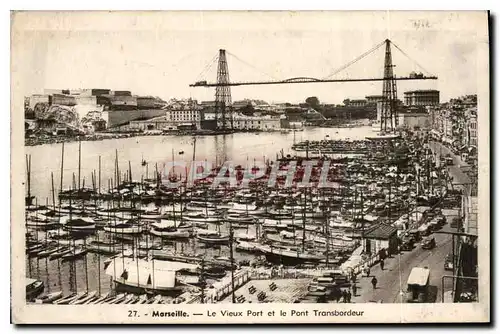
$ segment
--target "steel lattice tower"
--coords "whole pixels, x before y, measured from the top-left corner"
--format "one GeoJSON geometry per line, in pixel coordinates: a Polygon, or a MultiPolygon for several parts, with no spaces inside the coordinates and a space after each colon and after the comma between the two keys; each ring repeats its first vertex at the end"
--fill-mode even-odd
{"type": "Polygon", "coordinates": [[[381,131],[383,132],[394,131],[398,125],[397,108],[397,87],[393,69],[391,49],[390,45],[391,43],[389,39],[385,40],[386,47],[384,65],[383,97],[382,101],[381,120],[381,131]]]}
{"type": "Polygon", "coordinates": [[[230,86],[225,84],[229,84],[229,77],[228,66],[226,58],[226,51],[220,48],[219,53],[218,67],[217,74],[217,82],[218,86],[216,86],[215,107],[215,116],[217,127],[225,131],[228,127],[233,130],[233,121],[232,108],[231,93],[230,86]]]}

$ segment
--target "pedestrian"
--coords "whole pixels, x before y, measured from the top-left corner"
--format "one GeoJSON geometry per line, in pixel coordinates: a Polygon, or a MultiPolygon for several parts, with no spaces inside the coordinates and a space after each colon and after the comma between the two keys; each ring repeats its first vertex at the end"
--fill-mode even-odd
{"type": "Polygon", "coordinates": [[[356,284],[353,284],[352,289],[354,298],[356,295],[357,297],[357,288],[356,284]]]}
{"type": "Polygon", "coordinates": [[[384,264],[385,266],[384,261],[382,258],[380,261],[380,267],[383,272],[384,269],[384,264]]]}
{"type": "Polygon", "coordinates": [[[354,283],[355,285],[357,278],[355,273],[353,273],[351,279],[352,279],[352,283],[354,283]]]}
{"type": "Polygon", "coordinates": [[[348,290],[346,294],[347,294],[347,303],[351,303],[351,299],[352,295],[350,291],[348,290]]]}
{"type": "Polygon", "coordinates": [[[374,291],[376,288],[377,282],[378,282],[375,276],[374,276],[371,281],[374,291]]]}
{"type": "Polygon", "coordinates": [[[367,267],[367,272],[366,270],[367,274],[366,277],[369,277],[370,275],[370,269],[371,268],[367,267]]]}
{"type": "Polygon", "coordinates": [[[342,290],[342,295],[343,303],[347,303],[347,292],[346,290],[342,290]]]}
{"type": "Polygon", "coordinates": [[[335,299],[337,303],[339,303],[341,298],[341,292],[339,288],[337,286],[334,290],[334,299],[335,299]]]}

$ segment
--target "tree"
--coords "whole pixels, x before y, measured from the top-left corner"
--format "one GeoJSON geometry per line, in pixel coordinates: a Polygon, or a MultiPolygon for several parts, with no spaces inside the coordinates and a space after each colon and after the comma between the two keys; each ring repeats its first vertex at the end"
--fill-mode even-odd
{"type": "Polygon", "coordinates": [[[252,105],[250,104],[249,104],[244,107],[240,109],[240,111],[243,115],[248,116],[253,116],[255,111],[252,105]]]}
{"type": "Polygon", "coordinates": [[[312,97],[310,97],[306,98],[305,102],[312,108],[316,109],[317,111],[320,106],[320,102],[318,98],[314,96],[312,97]]]}

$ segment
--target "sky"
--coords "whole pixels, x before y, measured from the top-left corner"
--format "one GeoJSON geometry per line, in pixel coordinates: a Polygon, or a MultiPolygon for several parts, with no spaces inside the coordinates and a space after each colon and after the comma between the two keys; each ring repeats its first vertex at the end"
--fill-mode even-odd
{"type": "MultiPolygon", "coordinates": [[[[488,43],[484,13],[478,12],[187,12],[147,12],[139,13],[77,12],[39,13],[19,13],[14,18],[12,38],[12,70],[19,75],[13,85],[27,95],[43,92],[44,88],[74,89],[79,88],[108,88],[114,90],[129,90],[138,95],[152,95],[164,98],[194,98],[200,100],[214,100],[215,88],[188,87],[198,80],[216,81],[218,49],[227,49],[230,81],[250,81],[304,77],[324,78],[388,38],[407,55],[392,47],[395,76],[407,76],[412,70],[438,76],[438,80],[398,82],[398,97],[402,99],[404,91],[416,89],[440,89],[442,102],[461,95],[476,93],[479,72],[478,49],[488,43]]],[[[324,103],[340,103],[346,98],[357,98],[382,93],[382,82],[334,83],[231,87],[233,101],[245,98],[261,99],[270,102],[302,102],[309,96],[316,96],[324,103]]],[[[337,75],[333,78],[352,78],[383,77],[384,45],[337,75]]]]}

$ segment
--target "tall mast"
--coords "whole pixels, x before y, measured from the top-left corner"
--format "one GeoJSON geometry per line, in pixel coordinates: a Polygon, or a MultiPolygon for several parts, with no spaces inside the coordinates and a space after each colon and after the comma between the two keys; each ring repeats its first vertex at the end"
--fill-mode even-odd
{"type": "Polygon", "coordinates": [[[131,163],[129,159],[128,163],[129,161],[129,182],[132,183],[133,178],[132,178],[131,163]]]}
{"type": "Polygon", "coordinates": [[[61,163],[60,180],[60,191],[64,190],[63,189],[63,176],[64,158],[64,141],[62,144],[61,159],[61,163]]]}
{"type": "Polygon", "coordinates": [[[98,185],[98,192],[100,195],[101,191],[101,156],[99,156],[99,163],[98,167],[99,171],[97,172],[99,172],[98,185]]]}
{"type": "MultiPolygon", "coordinates": [[[[304,204],[302,217],[303,221],[303,225],[302,244],[302,250],[304,253],[305,249],[305,237],[306,225],[305,227],[306,216],[307,192],[307,188],[304,188],[304,204]]],[[[295,234],[294,237],[295,239],[295,234]]]]}
{"type": "Polygon", "coordinates": [[[232,303],[235,304],[236,302],[235,290],[234,279],[234,264],[233,245],[233,234],[232,223],[230,220],[229,225],[229,242],[230,252],[231,272],[231,283],[232,299],[232,303]]]}
{"type": "Polygon", "coordinates": [[[31,200],[31,155],[26,155],[26,159],[27,177],[28,197],[28,199],[27,203],[32,203],[30,202],[31,200]]]}
{"type": "Polygon", "coordinates": [[[53,207],[54,211],[56,210],[55,205],[56,205],[55,202],[55,198],[54,181],[53,172],[51,172],[51,179],[52,195],[53,207]]]}
{"type": "Polygon", "coordinates": [[[78,160],[78,191],[82,190],[81,189],[81,155],[81,141],[79,138],[79,143],[78,160]]]}

